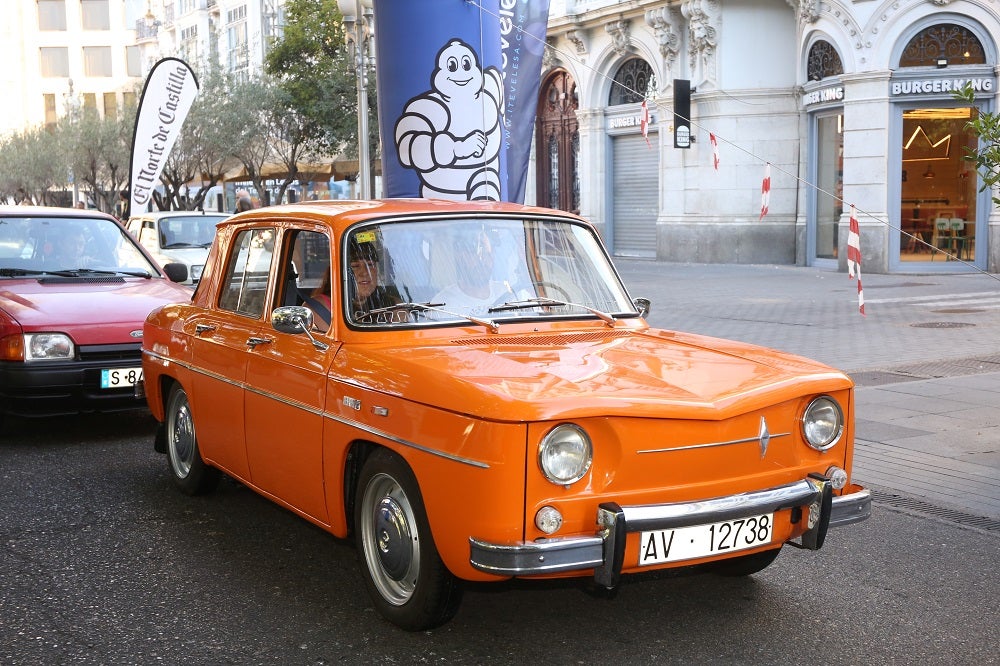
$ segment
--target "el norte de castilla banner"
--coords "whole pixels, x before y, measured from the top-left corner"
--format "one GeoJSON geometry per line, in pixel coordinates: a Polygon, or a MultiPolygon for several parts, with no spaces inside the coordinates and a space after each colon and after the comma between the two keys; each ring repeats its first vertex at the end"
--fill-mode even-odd
{"type": "Polygon", "coordinates": [[[138,107],[133,138],[129,185],[129,205],[126,215],[138,214],[146,210],[164,167],[166,160],[180,133],[181,128],[199,90],[197,79],[189,65],[181,59],[169,57],[155,63],[146,80],[138,107]]]}
{"type": "Polygon", "coordinates": [[[523,202],[544,49],[549,0],[375,0],[379,125],[383,148],[383,183],[386,196],[523,202]]]}

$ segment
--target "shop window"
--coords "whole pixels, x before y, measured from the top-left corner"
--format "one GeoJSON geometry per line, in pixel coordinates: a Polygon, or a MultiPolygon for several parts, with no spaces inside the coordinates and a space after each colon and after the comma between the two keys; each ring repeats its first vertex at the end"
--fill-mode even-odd
{"type": "Polygon", "coordinates": [[[841,59],[837,51],[829,42],[821,40],[813,44],[809,52],[807,67],[808,81],[818,81],[828,77],[842,75],[844,71],[841,59]]]}
{"type": "Polygon", "coordinates": [[[912,67],[931,67],[980,64],[986,64],[985,52],[980,41],[968,28],[954,24],[938,24],[922,30],[911,39],[903,51],[899,63],[899,68],[912,67]]]}
{"type": "Polygon", "coordinates": [[[623,63],[615,75],[609,97],[609,106],[615,106],[628,104],[639,103],[654,96],[656,87],[655,76],[650,65],[640,58],[633,58],[623,63]]]}
{"type": "Polygon", "coordinates": [[[977,107],[923,108],[903,111],[901,194],[901,218],[900,261],[945,261],[955,258],[970,260],[975,257],[977,182],[974,166],[963,157],[977,145],[978,138],[967,126],[979,115],[977,107]]]}

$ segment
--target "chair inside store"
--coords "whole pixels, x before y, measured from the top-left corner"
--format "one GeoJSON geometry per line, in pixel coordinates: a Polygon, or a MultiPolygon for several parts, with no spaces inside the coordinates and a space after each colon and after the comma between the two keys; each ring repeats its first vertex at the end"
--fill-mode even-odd
{"type": "Polygon", "coordinates": [[[950,219],[950,226],[955,253],[961,259],[970,259],[972,253],[970,252],[974,238],[966,234],[966,231],[968,222],[961,218],[954,217],[950,219]]]}
{"type": "MultiPolygon", "coordinates": [[[[955,241],[950,217],[944,217],[942,216],[935,219],[933,234],[933,245],[947,253],[946,259],[950,259],[955,249],[955,241]]],[[[932,253],[932,260],[934,259],[934,255],[938,253],[932,253]]]]}

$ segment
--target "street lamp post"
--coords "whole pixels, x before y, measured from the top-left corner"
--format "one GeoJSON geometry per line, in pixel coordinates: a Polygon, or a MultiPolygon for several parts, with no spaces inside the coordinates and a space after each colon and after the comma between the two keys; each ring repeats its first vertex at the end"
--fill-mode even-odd
{"type": "Polygon", "coordinates": [[[346,42],[357,83],[358,109],[358,180],[359,198],[368,199],[371,195],[371,172],[369,158],[368,123],[368,104],[366,83],[368,71],[373,64],[371,54],[371,46],[373,18],[372,0],[338,0],[338,8],[343,16],[346,42]]]}

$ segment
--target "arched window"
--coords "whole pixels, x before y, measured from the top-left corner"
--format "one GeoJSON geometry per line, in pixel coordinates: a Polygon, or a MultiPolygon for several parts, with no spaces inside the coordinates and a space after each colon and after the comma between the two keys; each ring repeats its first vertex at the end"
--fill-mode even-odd
{"type": "Polygon", "coordinates": [[[609,106],[639,103],[653,96],[656,88],[655,76],[650,65],[640,58],[631,58],[621,65],[615,75],[609,97],[609,106]]]}
{"type": "Polygon", "coordinates": [[[946,60],[948,65],[986,64],[985,52],[980,41],[968,28],[955,24],[943,23],[926,28],[915,35],[909,42],[903,51],[899,63],[899,67],[927,67],[938,66],[940,60],[946,60]]]}
{"type": "Polygon", "coordinates": [[[841,59],[835,48],[827,41],[821,40],[813,44],[809,52],[807,64],[807,76],[809,81],[818,81],[828,77],[842,75],[844,71],[841,59]]]}

